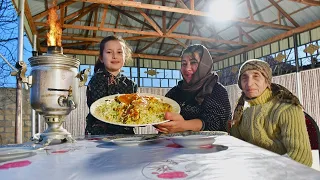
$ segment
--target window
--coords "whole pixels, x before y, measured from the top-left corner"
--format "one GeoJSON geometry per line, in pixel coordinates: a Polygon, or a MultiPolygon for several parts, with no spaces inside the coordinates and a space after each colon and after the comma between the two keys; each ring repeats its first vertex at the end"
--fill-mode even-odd
{"type": "Polygon", "coordinates": [[[169,87],[173,87],[177,85],[177,81],[173,79],[169,79],[169,87]]]}
{"type": "Polygon", "coordinates": [[[166,79],[161,79],[160,83],[161,81],[161,87],[169,87],[169,83],[167,82],[170,80],[166,79]]]}
{"type": "Polygon", "coordinates": [[[161,87],[160,84],[160,79],[152,79],[152,86],[155,87],[161,87]]]}
{"type": "Polygon", "coordinates": [[[164,70],[165,72],[165,78],[171,79],[172,77],[172,70],[168,70],[166,69],[164,70]]]}
{"type": "Polygon", "coordinates": [[[178,70],[172,70],[173,75],[173,79],[180,79],[181,75],[180,77],[180,71],[178,70]]]}
{"type": "Polygon", "coordinates": [[[122,74],[123,74],[128,77],[131,78],[130,67],[124,67],[120,70],[122,70],[122,74]]]}
{"type": "Polygon", "coordinates": [[[140,77],[148,77],[146,72],[147,72],[148,69],[146,68],[140,68],[140,77]]]}

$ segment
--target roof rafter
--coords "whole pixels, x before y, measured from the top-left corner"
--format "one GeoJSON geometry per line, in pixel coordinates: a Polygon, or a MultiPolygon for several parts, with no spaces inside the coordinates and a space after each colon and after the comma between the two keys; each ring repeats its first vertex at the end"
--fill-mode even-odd
{"type": "Polygon", "coordinates": [[[294,34],[303,32],[316,27],[320,26],[320,20],[313,22],[286,32],[268,39],[264,41],[260,42],[257,43],[250,46],[233,51],[223,56],[218,57],[213,61],[217,62],[222,60],[239,54],[245,52],[249,51],[258,47],[265,46],[263,45],[269,44],[274,42],[291,36],[294,34]]]}
{"type": "MultiPolygon", "coordinates": [[[[137,58],[137,57],[141,58],[150,59],[167,60],[172,61],[180,61],[180,57],[166,56],[153,55],[145,54],[134,53],[133,55],[132,53],[132,57],[137,58]]],[[[97,50],[86,50],[74,49],[70,49],[64,48],[66,49],[63,49],[64,54],[70,54],[87,55],[97,56],[99,55],[99,51],[97,50]]],[[[47,52],[47,48],[45,47],[41,47],[40,50],[42,53],[47,52]]]]}
{"type": "Polygon", "coordinates": [[[100,24],[100,28],[103,28],[104,27],[106,16],[107,18],[108,6],[106,5],[104,5],[102,18],[101,19],[100,24]]]}
{"type": "MultiPolygon", "coordinates": [[[[209,42],[213,42],[229,44],[246,45],[250,45],[247,43],[242,43],[234,41],[224,40],[220,40],[209,38],[202,37],[196,36],[191,36],[180,34],[175,34],[173,33],[160,36],[157,32],[141,31],[132,30],[115,28],[102,28],[90,26],[85,26],[75,25],[65,24],[61,27],[66,28],[74,29],[93,30],[97,30],[109,32],[118,32],[135,34],[148,35],[154,36],[157,37],[176,38],[179,39],[188,39],[204,41],[209,42]]],[[[36,23],[34,24],[39,25],[48,26],[46,23],[36,23]]]]}
{"type": "Polygon", "coordinates": [[[288,0],[291,1],[296,2],[304,4],[311,6],[320,6],[320,1],[312,0],[288,0]]]}
{"type": "Polygon", "coordinates": [[[160,39],[162,38],[160,37],[158,38],[157,38],[153,41],[151,42],[141,49],[137,51],[137,53],[141,53],[142,52],[150,47],[160,39]]]}
{"type": "Polygon", "coordinates": [[[130,18],[144,25],[145,27],[146,25],[149,29],[153,29],[153,26],[150,25],[141,20],[130,14],[119,8],[114,6],[110,6],[111,8],[117,11],[130,18]]]}
{"type": "MultiPolygon", "coordinates": [[[[45,11],[44,11],[34,16],[33,15],[33,20],[35,21],[48,15],[49,11],[47,10],[45,11]]],[[[73,1],[74,0],[65,0],[67,1],[60,3],[61,4],[57,5],[57,9],[59,9],[63,6],[67,6],[77,2],[73,1]]]]}
{"type": "Polygon", "coordinates": [[[290,21],[295,27],[299,27],[300,25],[287,13],[283,10],[284,9],[280,7],[280,5],[273,0],[269,0],[269,1],[272,5],[276,7],[277,10],[278,8],[278,11],[290,21]]]}
{"type": "MultiPolygon", "coordinates": [[[[118,0],[120,1],[108,0],[78,0],[76,1],[83,2],[87,2],[103,4],[107,4],[116,6],[135,7],[133,8],[148,9],[162,11],[173,12],[197,16],[201,16],[212,17],[212,14],[210,13],[193,10],[186,9],[173,7],[169,7],[160,5],[148,4],[139,2],[131,1],[126,1],[118,0]]],[[[249,24],[260,25],[281,29],[289,30],[293,28],[293,27],[276,24],[253,20],[242,18],[235,18],[230,21],[233,21],[240,22],[249,24]]]]}

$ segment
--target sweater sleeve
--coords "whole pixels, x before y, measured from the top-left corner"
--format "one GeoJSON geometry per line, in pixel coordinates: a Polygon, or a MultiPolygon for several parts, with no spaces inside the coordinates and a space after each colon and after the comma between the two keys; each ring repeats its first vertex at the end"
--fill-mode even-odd
{"type": "Polygon", "coordinates": [[[234,126],[233,124],[230,130],[230,135],[235,137],[239,139],[243,139],[240,133],[239,128],[239,124],[235,124],[234,126]]]}
{"type": "Polygon", "coordinates": [[[285,147],[290,158],[305,165],[310,166],[312,165],[312,157],[311,148],[307,131],[306,126],[304,114],[301,108],[297,106],[291,106],[291,107],[287,109],[283,112],[281,113],[279,118],[279,122],[281,133],[282,141],[285,147]]]}
{"type": "Polygon", "coordinates": [[[229,100],[227,92],[225,88],[219,83],[217,84],[216,84],[213,90],[211,95],[205,98],[202,104],[203,111],[202,112],[199,118],[203,122],[203,126],[201,130],[210,131],[227,131],[227,126],[228,120],[231,120],[231,109],[229,100]]]}

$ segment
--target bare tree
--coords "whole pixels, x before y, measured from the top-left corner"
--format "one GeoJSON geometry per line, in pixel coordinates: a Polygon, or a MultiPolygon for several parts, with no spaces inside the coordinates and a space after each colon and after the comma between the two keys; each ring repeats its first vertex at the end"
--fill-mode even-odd
{"type": "MultiPolygon", "coordinates": [[[[18,60],[17,58],[18,48],[18,31],[19,19],[15,8],[11,0],[0,0],[0,35],[1,33],[0,40],[0,53],[11,63],[9,64],[15,65],[18,60]]],[[[10,75],[12,70],[0,57],[0,87],[15,87],[15,78],[10,75]]],[[[28,40],[25,34],[25,43],[29,43],[28,40]]],[[[31,50],[24,48],[24,51],[30,52],[31,50]]]]}

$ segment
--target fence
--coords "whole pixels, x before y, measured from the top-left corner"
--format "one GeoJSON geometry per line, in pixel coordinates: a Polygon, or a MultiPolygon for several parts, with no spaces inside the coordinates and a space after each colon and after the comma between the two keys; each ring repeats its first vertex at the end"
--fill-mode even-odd
{"type": "MultiPolygon", "coordinates": [[[[309,114],[316,120],[318,125],[320,125],[320,68],[301,71],[300,76],[302,82],[301,87],[302,103],[305,111],[309,114]]],[[[15,89],[2,88],[1,90],[0,113],[0,144],[14,143],[14,131],[15,109],[15,89]]],[[[64,127],[75,136],[83,135],[85,128],[85,119],[89,111],[86,102],[86,87],[82,87],[80,90],[80,102],[78,108],[70,113],[66,118],[66,122],[64,123],[64,127]]],[[[31,132],[31,112],[28,92],[24,92],[23,108],[24,134],[24,141],[26,141],[30,138],[31,132]]],[[[297,79],[296,73],[289,74],[273,77],[273,82],[280,84],[286,87],[295,94],[297,94],[297,89],[296,85],[297,79]]],[[[241,92],[237,85],[232,85],[226,86],[228,93],[232,109],[234,109],[238,98],[240,97],[241,92]]],[[[149,93],[161,95],[165,95],[169,88],[148,88],[140,87],[139,92],[149,93]]],[[[143,134],[157,132],[151,127],[136,128],[136,133],[143,134]]],[[[42,121],[40,132],[44,130],[46,124],[42,121]]]]}

